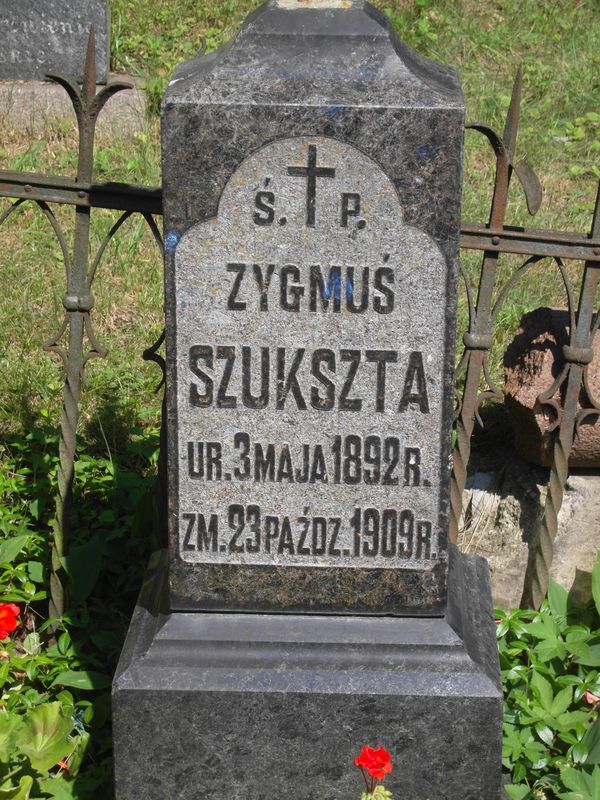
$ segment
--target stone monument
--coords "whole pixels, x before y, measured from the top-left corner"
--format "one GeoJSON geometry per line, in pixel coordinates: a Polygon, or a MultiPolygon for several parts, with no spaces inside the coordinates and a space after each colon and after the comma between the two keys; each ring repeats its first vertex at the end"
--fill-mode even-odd
{"type": "Polygon", "coordinates": [[[388,786],[397,796],[420,800],[486,800],[500,797],[501,692],[486,564],[447,547],[454,346],[464,108],[456,72],[418,56],[398,39],[386,18],[363,0],[271,0],[250,16],[233,42],[180,68],[165,95],[162,117],[167,335],[167,414],[169,477],[169,554],[153,560],[113,685],[117,800],[177,798],[350,798],[361,794],[352,761],[363,743],[386,746],[398,766],[388,786]]]}
{"type": "Polygon", "coordinates": [[[97,83],[106,83],[108,74],[110,53],[109,18],[108,0],[6,0],[0,1],[0,80],[44,80],[47,73],[56,72],[68,74],[82,82],[87,43],[90,27],[94,25],[96,40],[97,83]]]}

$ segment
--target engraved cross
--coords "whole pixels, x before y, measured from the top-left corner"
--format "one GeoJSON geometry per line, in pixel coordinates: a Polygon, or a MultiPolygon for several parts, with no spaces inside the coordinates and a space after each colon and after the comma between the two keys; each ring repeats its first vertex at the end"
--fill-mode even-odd
{"type": "Polygon", "coordinates": [[[287,170],[289,175],[296,177],[305,177],[307,180],[306,203],[306,225],[309,227],[315,227],[316,187],[316,181],[317,177],[335,178],[335,169],[327,167],[317,167],[317,150],[316,145],[308,145],[308,163],[307,167],[288,166],[287,170]]]}

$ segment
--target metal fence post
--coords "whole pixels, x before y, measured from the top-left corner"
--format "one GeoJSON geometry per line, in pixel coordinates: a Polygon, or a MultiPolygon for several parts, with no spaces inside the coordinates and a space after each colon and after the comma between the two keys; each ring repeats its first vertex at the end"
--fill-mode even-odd
{"type": "MultiPolygon", "coordinates": [[[[61,617],[66,608],[66,577],[63,561],[68,552],[71,522],[71,510],[79,404],[85,364],[93,356],[102,357],[107,353],[95,337],[90,314],[95,303],[91,288],[94,272],[89,270],[90,206],[76,206],[73,253],[67,267],[67,291],[63,299],[65,318],[57,335],[44,346],[46,350],[58,352],[63,359],[65,371],[62,409],[60,423],[58,486],[53,533],[50,586],[50,617],[56,619],[61,617]],[[66,350],[58,343],[68,328],[68,344],[66,350]],[[89,338],[90,350],[84,353],[84,333],[89,338]]],[[[107,85],[96,95],[95,76],[95,37],[93,27],[89,35],[83,83],[81,87],[67,75],[51,74],[47,76],[64,87],[69,95],[77,118],[79,137],[77,183],[88,185],[92,182],[95,131],[98,115],[108,99],[123,88],[131,88],[129,83],[117,82],[107,85]]]]}

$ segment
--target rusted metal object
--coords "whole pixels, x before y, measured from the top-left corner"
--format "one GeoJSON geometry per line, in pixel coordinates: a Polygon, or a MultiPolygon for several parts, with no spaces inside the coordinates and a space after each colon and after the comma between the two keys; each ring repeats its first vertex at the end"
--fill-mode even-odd
{"type": "MultiPolygon", "coordinates": [[[[592,343],[600,321],[600,311],[594,314],[594,305],[600,277],[600,263],[589,260],[584,263],[584,272],[576,318],[572,301],[572,292],[568,293],[570,305],[569,310],[571,319],[569,345],[563,348],[566,363],[561,373],[550,388],[538,398],[540,402],[550,405],[556,414],[553,458],[543,517],[537,537],[530,548],[521,606],[539,608],[547,591],[549,571],[553,556],[553,545],[558,529],[558,513],[562,504],[564,489],[568,475],[568,461],[578,426],[587,416],[600,414],[600,406],[591,391],[587,375],[592,356],[592,343]],[[590,407],[578,410],[578,402],[582,385],[585,389],[590,407]],[[552,399],[560,387],[565,387],[562,403],[552,399]]],[[[600,234],[600,188],[599,184],[590,238],[597,238],[600,234]]]]}
{"type": "Polygon", "coordinates": [[[523,255],[532,255],[556,258],[582,260],[600,262],[600,242],[597,237],[589,238],[577,233],[505,226],[496,230],[480,224],[464,223],[461,230],[460,245],[462,249],[486,250],[523,255]]]}
{"type": "MultiPolygon", "coordinates": [[[[484,252],[477,288],[472,288],[464,271],[470,325],[463,337],[464,349],[457,370],[457,378],[464,376],[464,388],[457,402],[450,539],[456,541],[462,514],[462,500],[471,448],[471,439],[481,403],[488,399],[502,400],[503,394],[490,375],[488,357],[493,341],[493,324],[508,294],[524,274],[543,257],[553,261],[564,284],[571,317],[570,344],[565,350],[566,368],[539,400],[552,406],[557,415],[553,463],[547,499],[538,539],[532,546],[522,602],[538,607],[546,591],[557,521],[567,475],[568,457],[578,425],[587,415],[600,413],[600,405],[589,390],[586,361],[600,318],[593,310],[600,260],[600,215],[597,202],[591,234],[505,226],[509,184],[514,173],[524,190],[529,211],[534,215],[541,204],[542,190],[538,179],[524,161],[515,160],[522,82],[520,71],[515,80],[503,137],[482,122],[467,126],[485,135],[495,152],[496,174],[488,224],[463,222],[460,247],[484,252]],[[498,262],[501,253],[521,254],[528,257],[499,291],[495,285],[498,262]],[[584,262],[584,276],[578,303],[562,259],[575,259],[584,262]],[[583,385],[589,398],[589,407],[577,413],[577,398],[583,385]],[[561,388],[562,402],[552,399],[561,388]]],[[[60,459],[51,580],[51,616],[59,618],[65,609],[65,579],[60,562],[68,550],[78,408],[84,369],[89,358],[105,356],[105,350],[96,338],[92,324],[93,297],[92,286],[99,264],[109,243],[132,214],[142,214],[162,252],[162,241],[154,216],[163,214],[161,189],[117,183],[93,183],[92,170],[96,119],[107,99],[130,84],[119,82],[109,84],[95,95],[94,74],[94,37],[91,31],[86,62],[85,80],[81,88],[67,75],[49,76],[64,87],[71,98],[79,126],[79,155],[77,179],[0,170],[0,195],[15,201],[0,217],[0,225],[29,200],[40,208],[54,231],[65,263],[67,288],[63,301],[65,316],[60,329],[45,348],[61,356],[65,370],[64,401],[61,418],[60,459]],[[90,215],[92,207],[117,210],[123,212],[109,230],[91,263],[88,256],[90,215]],[[75,234],[72,254],[59,223],[49,204],[75,206],[75,234]],[[69,343],[60,344],[66,334],[69,343]],[[84,349],[84,336],[90,348],[84,349]]],[[[164,372],[164,361],[158,352],[165,335],[143,353],[145,358],[156,362],[164,372]]],[[[164,461],[159,462],[159,494],[164,491],[164,461]]],[[[154,531],[157,542],[161,539],[161,520],[154,531]]],[[[161,449],[164,454],[164,428],[161,432],[161,449]]]]}
{"type": "Polygon", "coordinates": [[[44,346],[47,351],[57,353],[63,362],[64,372],[63,404],[60,422],[59,459],[55,518],[53,528],[49,615],[57,621],[66,610],[68,581],[62,566],[68,551],[71,528],[71,509],[79,404],[85,366],[92,357],[105,357],[106,351],[95,335],[92,319],[94,300],[91,286],[107,246],[124,222],[135,212],[142,213],[162,249],[160,234],[151,214],[161,212],[160,191],[117,184],[93,184],[93,163],[96,122],[107,100],[117,92],[132,86],[128,83],[115,80],[96,93],[95,76],[95,38],[93,28],[89,35],[83,84],[79,86],[70,76],[50,73],[49,78],[62,86],[70,97],[78,124],[79,141],[77,174],[75,179],[3,171],[0,177],[0,196],[14,198],[15,202],[0,218],[0,224],[27,201],[32,201],[42,210],[52,227],[60,247],[66,271],[66,290],[63,300],[65,315],[58,331],[44,346]],[[90,264],[90,214],[93,207],[116,209],[124,211],[107,233],[90,264]],[[75,205],[73,248],[69,249],[66,236],[48,203],[75,205]],[[88,343],[84,348],[84,336],[88,343]]]}
{"type": "Polygon", "coordinates": [[[463,339],[465,348],[457,370],[457,378],[465,373],[465,383],[462,397],[458,399],[458,408],[456,418],[456,442],[454,454],[451,506],[450,540],[456,542],[462,513],[462,497],[465,486],[471,447],[471,438],[481,402],[491,398],[502,400],[502,391],[494,383],[488,370],[488,356],[492,343],[492,327],[496,309],[492,309],[492,299],[499,255],[502,250],[509,184],[514,170],[524,187],[530,213],[535,214],[541,202],[542,192],[537,176],[522,162],[514,163],[522,87],[522,75],[519,69],[514,85],[503,137],[481,122],[467,126],[484,134],[492,146],[496,156],[496,172],[488,228],[490,234],[489,245],[485,237],[481,238],[484,251],[476,302],[464,270],[469,314],[469,328],[463,339]],[[489,389],[479,392],[482,373],[489,389]]]}
{"type": "Polygon", "coordinates": [[[465,375],[464,391],[458,401],[452,491],[451,540],[456,541],[462,514],[462,499],[475,421],[482,422],[477,411],[484,400],[504,398],[502,392],[494,383],[488,370],[488,354],[493,342],[493,326],[498,313],[510,291],[530,268],[542,258],[552,258],[564,285],[570,317],[570,344],[565,350],[566,365],[561,374],[538,399],[552,407],[556,414],[553,460],[544,512],[537,535],[531,545],[522,598],[522,606],[539,608],[547,590],[554,542],[558,528],[558,517],[568,473],[568,461],[577,427],[586,416],[600,413],[600,407],[589,390],[587,375],[593,338],[600,322],[600,312],[594,317],[594,302],[599,279],[600,228],[598,199],[590,236],[561,232],[504,226],[510,180],[514,171],[525,193],[529,212],[533,215],[539,208],[542,198],[541,187],[535,175],[523,161],[514,162],[521,91],[520,71],[515,81],[503,138],[485,125],[475,124],[470,127],[486,135],[496,153],[496,177],[488,226],[463,224],[461,248],[484,250],[476,303],[473,291],[464,272],[469,312],[469,329],[463,338],[465,348],[458,369],[458,376],[465,375]],[[497,292],[497,298],[493,304],[499,253],[523,254],[530,256],[497,292]],[[583,279],[575,316],[575,294],[562,258],[585,260],[583,279]],[[578,412],[577,404],[582,385],[588,395],[590,407],[578,412]],[[559,389],[563,389],[562,402],[552,399],[559,389]],[[488,387],[480,390],[482,379],[488,387]]]}
{"type": "MultiPolygon", "coordinates": [[[[91,357],[105,357],[106,351],[95,336],[91,314],[94,304],[92,284],[97,262],[89,270],[90,207],[76,206],[73,250],[71,258],[63,249],[67,279],[67,291],[63,298],[65,317],[57,334],[45,344],[45,349],[59,354],[63,361],[65,372],[62,410],[60,424],[58,483],[50,582],[50,618],[60,618],[66,609],[66,596],[67,580],[62,564],[68,550],[71,521],[71,507],[79,402],[85,365],[91,357]],[[63,335],[68,332],[68,341],[66,347],[60,344],[63,335]],[[85,333],[89,342],[89,349],[85,353],[83,343],[85,333]]],[[[95,36],[93,28],[89,35],[83,83],[81,87],[67,75],[49,74],[49,78],[61,85],[69,95],[77,118],[79,137],[77,184],[88,186],[92,182],[95,128],[98,116],[107,100],[114,94],[131,85],[121,82],[107,85],[96,95],[95,74],[95,36]]]]}
{"type": "Polygon", "coordinates": [[[0,197],[25,199],[40,202],[66,204],[81,207],[111,209],[157,215],[162,215],[162,196],[161,189],[117,183],[107,183],[97,184],[60,177],[0,170],[0,197]]]}

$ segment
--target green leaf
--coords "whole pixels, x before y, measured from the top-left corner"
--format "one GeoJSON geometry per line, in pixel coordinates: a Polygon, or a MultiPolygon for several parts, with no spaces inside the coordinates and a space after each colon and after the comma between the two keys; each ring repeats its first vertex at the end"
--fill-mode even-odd
{"type": "Polygon", "coordinates": [[[581,795],[584,798],[589,798],[592,781],[583,770],[570,767],[563,767],[560,772],[561,779],[566,787],[577,795],[581,795]]]}
{"type": "Polygon", "coordinates": [[[11,564],[27,543],[30,538],[30,534],[13,536],[0,542],[0,564],[11,564]]]}
{"type": "Polygon", "coordinates": [[[391,800],[392,796],[391,792],[387,789],[381,784],[380,784],[375,787],[374,791],[371,796],[375,800],[391,800]]]}
{"type": "Polygon", "coordinates": [[[41,648],[41,641],[39,633],[35,632],[32,632],[27,635],[23,641],[22,645],[25,652],[28,656],[36,655],[40,652],[41,648]]]}
{"type": "Polygon", "coordinates": [[[40,788],[46,793],[56,800],[71,800],[75,797],[81,797],[78,788],[78,781],[65,780],[62,776],[49,776],[39,781],[40,788]]]}
{"type": "Polygon", "coordinates": [[[593,786],[592,788],[593,796],[593,800],[600,800],[600,767],[595,766],[593,770],[592,779],[593,786]]]}
{"type": "Polygon", "coordinates": [[[591,764],[600,764],[600,719],[597,719],[587,730],[582,740],[582,745],[586,747],[587,752],[586,763],[591,764]]]}
{"type": "Polygon", "coordinates": [[[526,634],[538,639],[544,639],[550,637],[555,638],[558,632],[551,627],[540,621],[530,623],[524,626],[526,634]]]}
{"type": "Polygon", "coordinates": [[[581,640],[576,640],[574,641],[567,641],[566,648],[571,655],[578,659],[591,660],[590,649],[587,643],[581,640]]]}
{"type": "Polygon", "coordinates": [[[20,749],[29,759],[33,768],[43,772],[48,770],[60,760],[70,755],[76,744],[68,738],[73,728],[73,720],[63,715],[60,702],[53,702],[41,705],[29,710],[24,717],[23,724],[20,730],[17,743],[20,749]]]}
{"type": "Polygon", "coordinates": [[[584,711],[572,711],[568,712],[565,712],[559,715],[554,721],[554,726],[559,730],[566,730],[566,731],[575,729],[579,724],[587,724],[589,721],[589,713],[584,711]]]}
{"type": "Polygon", "coordinates": [[[41,507],[40,499],[39,497],[29,502],[29,510],[34,519],[39,520],[42,508],[41,507]]]}
{"type": "Polygon", "coordinates": [[[575,663],[587,666],[597,667],[600,666],[600,644],[590,645],[588,650],[588,654],[584,656],[580,656],[574,659],[575,663]]]}
{"type": "Polygon", "coordinates": [[[547,680],[538,672],[534,672],[531,681],[531,685],[543,709],[550,712],[553,700],[553,691],[551,683],[547,680]]]}
{"type": "Polygon", "coordinates": [[[531,791],[527,785],[521,783],[519,784],[508,784],[504,786],[504,788],[510,800],[524,800],[531,797],[531,791]]]}
{"type": "Polygon", "coordinates": [[[550,579],[548,589],[548,602],[551,610],[554,616],[566,620],[568,608],[568,593],[561,585],[552,579],[550,579]]]}
{"type": "Polygon", "coordinates": [[[548,747],[552,747],[554,739],[554,734],[552,730],[549,726],[539,723],[535,727],[536,732],[540,738],[548,747]]]}
{"type": "Polygon", "coordinates": [[[533,622],[524,625],[525,633],[541,639],[548,638],[556,638],[561,632],[559,627],[553,618],[547,613],[539,613],[533,622]]]}
{"type": "Polygon", "coordinates": [[[88,732],[84,732],[77,737],[75,748],[69,760],[69,776],[72,778],[77,775],[89,747],[90,741],[90,735],[88,732]]]}
{"type": "Polygon", "coordinates": [[[553,716],[558,716],[567,711],[572,702],[573,696],[573,691],[572,687],[567,686],[558,693],[554,698],[551,705],[550,712],[553,716]]]}
{"type": "Polygon", "coordinates": [[[597,554],[595,563],[592,572],[592,594],[598,615],[600,612],[600,550],[597,554]]]}
{"type": "Polygon", "coordinates": [[[71,596],[72,606],[76,606],[86,599],[93,590],[97,582],[100,573],[103,545],[100,538],[96,536],[86,543],[82,545],[71,547],[67,556],[61,559],[61,564],[71,579],[73,586],[71,596]]]}
{"type": "Polygon", "coordinates": [[[5,789],[0,789],[0,800],[28,800],[33,782],[33,777],[26,775],[21,778],[19,782],[19,786],[17,787],[5,789]]]}
{"type": "Polygon", "coordinates": [[[0,762],[8,762],[11,756],[15,756],[15,743],[18,731],[22,723],[22,717],[18,715],[7,712],[5,713],[0,713],[0,762]]]}
{"type": "Polygon", "coordinates": [[[537,644],[534,649],[539,658],[543,661],[549,661],[554,658],[558,658],[564,660],[567,654],[566,644],[556,637],[553,638],[549,637],[549,638],[537,644]]]}
{"type": "Polygon", "coordinates": [[[85,690],[91,690],[107,688],[111,685],[111,679],[108,675],[90,670],[80,671],[67,670],[60,673],[54,680],[50,687],[59,686],[67,686],[85,690]]]}
{"type": "Polygon", "coordinates": [[[574,745],[571,752],[572,756],[574,762],[579,764],[585,762],[587,758],[587,749],[582,741],[574,745]]]}
{"type": "Polygon", "coordinates": [[[29,561],[27,566],[30,579],[35,583],[43,583],[43,566],[41,562],[35,561],[29,561]]]}

